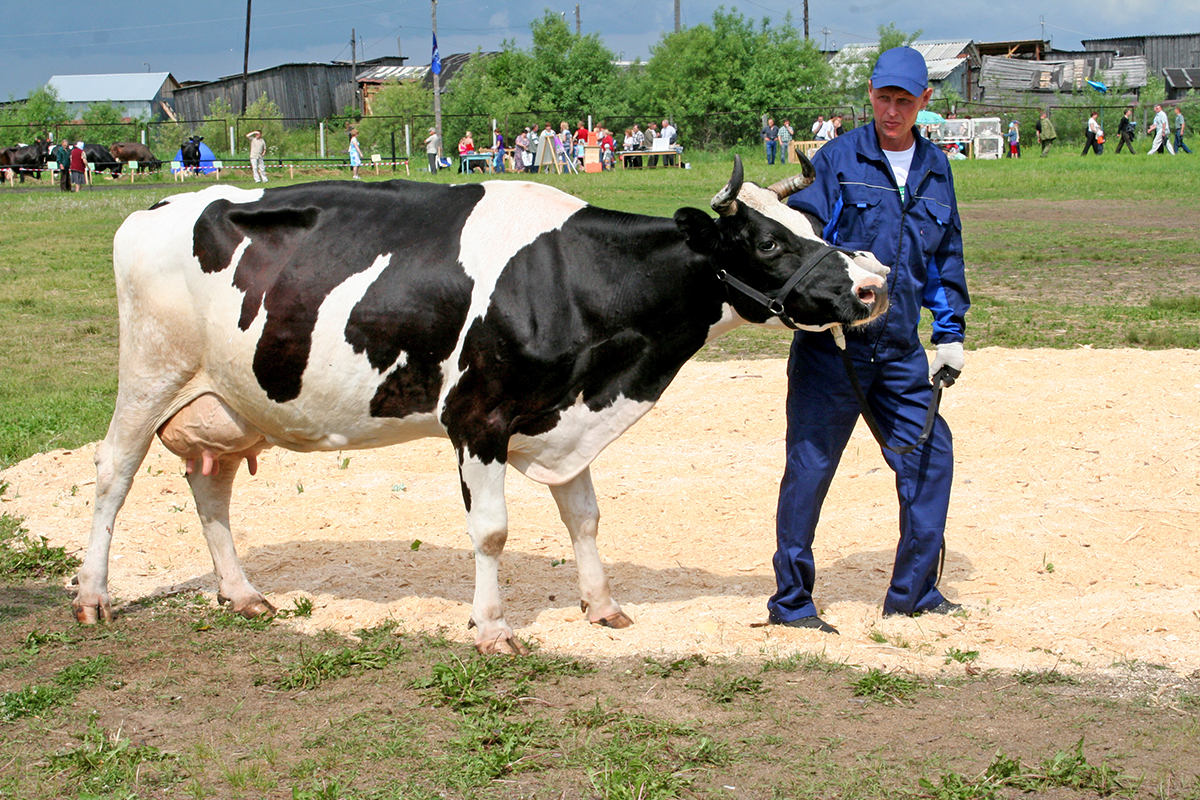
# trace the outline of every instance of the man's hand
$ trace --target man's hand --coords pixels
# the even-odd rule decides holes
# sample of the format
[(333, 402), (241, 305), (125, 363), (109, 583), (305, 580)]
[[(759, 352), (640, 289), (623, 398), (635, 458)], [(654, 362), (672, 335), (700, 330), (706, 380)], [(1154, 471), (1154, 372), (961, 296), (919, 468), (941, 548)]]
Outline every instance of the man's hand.
[(964, 367), (964, 351), (962, 342), (951, 342), (937, 345), (937, 353), (930, 366), (929, 376), (931, 381), (944, 368), (948, 368), (948, 372), (942, 376), (944, 386), (951, 386), (956, 378), (960, 375)]

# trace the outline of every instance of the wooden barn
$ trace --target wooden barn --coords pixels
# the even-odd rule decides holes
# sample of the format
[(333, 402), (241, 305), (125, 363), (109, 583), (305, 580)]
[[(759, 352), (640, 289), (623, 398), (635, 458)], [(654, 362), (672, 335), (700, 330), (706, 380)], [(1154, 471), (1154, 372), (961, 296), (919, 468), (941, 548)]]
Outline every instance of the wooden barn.
[[(355, 66), (349, 62), (301, 63), (284, 64), (252, 72), (247, 75), (247, 104), (252, 103), (264, 94), (280, 108), (285, 128), (311, 126), (314, 120), (325, 119), (342, 113), (354, 105), (356, 86)], [(236, 112), (242, 104), (242, 75), (237, 74), (212, 81), (194, 84), (185, 84), (174, 91), (175, 113), (181, 120), (194, 121), (202, 120), (215, 100), (223, 97)], [(357, 63), (358, 69), (374, 66), (403, 66), (405, 57), (390, 56)]]

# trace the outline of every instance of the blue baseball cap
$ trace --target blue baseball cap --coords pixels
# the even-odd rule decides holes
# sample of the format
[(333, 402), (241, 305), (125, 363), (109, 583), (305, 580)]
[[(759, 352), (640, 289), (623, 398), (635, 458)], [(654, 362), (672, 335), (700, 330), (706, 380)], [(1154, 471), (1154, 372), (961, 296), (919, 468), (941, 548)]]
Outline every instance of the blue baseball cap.
[(871, 77), (872, 86), (877, 89), (885, 87), (898, 87), (915, 96), (920, 96), (928, 87), (928, 70), (923, 56), (916, 50), (910, 47), (903, 46), (890, 49), (881, 54), (878, 59)]

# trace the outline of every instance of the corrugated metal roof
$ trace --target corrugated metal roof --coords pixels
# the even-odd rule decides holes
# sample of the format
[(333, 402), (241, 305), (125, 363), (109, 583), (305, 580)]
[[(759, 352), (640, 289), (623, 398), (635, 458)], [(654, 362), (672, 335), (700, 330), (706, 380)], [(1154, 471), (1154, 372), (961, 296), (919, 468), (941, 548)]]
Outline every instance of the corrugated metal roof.
[(153, 100), (170, 76), (170, 72), (152, 73), (137, 73), (52, 76), (47, 84), (55, 88), (61, 101), (71, 103), (102, 102), (108, 100), (117, 102)]
[[(909, 46), (921, 53), (927, 62), (940, 60), (958, 58), (971, 44), (973, 40), (954, 40), (951, 41), (915, 42)], [(833, 58), (834, 63), (840, 60), (846, 62), (859, 61), (878, 50), (878, 42), (868, 44), (848, 44), (843, 46)]]
[(370, 83), (392, 80), (404, 81), (422, 79), (429, 73), (430, 67), (426, 66), (380, 66), (374, 67), (358, 74), (356, 80), (361, 83), (365, 82)]
[(934, 81), (944, 80), (957, 69), (963, 65), (966, 59), (958, 58), (946, 58), (934, 60), (929, 60), (927, 57), (926, 62), (929, 80)]

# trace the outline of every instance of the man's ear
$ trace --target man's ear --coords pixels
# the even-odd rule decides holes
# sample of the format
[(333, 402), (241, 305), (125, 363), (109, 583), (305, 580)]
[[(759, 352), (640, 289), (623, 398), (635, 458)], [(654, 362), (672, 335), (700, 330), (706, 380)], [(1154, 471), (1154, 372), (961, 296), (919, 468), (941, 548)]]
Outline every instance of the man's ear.
[(674, 213), (674, 221), (682, 233), (689, 248), (700, 254), (709, 254), (716, 250), (720, 235), (716, 221), (703, 211), (693, 208), (681, 208)]

